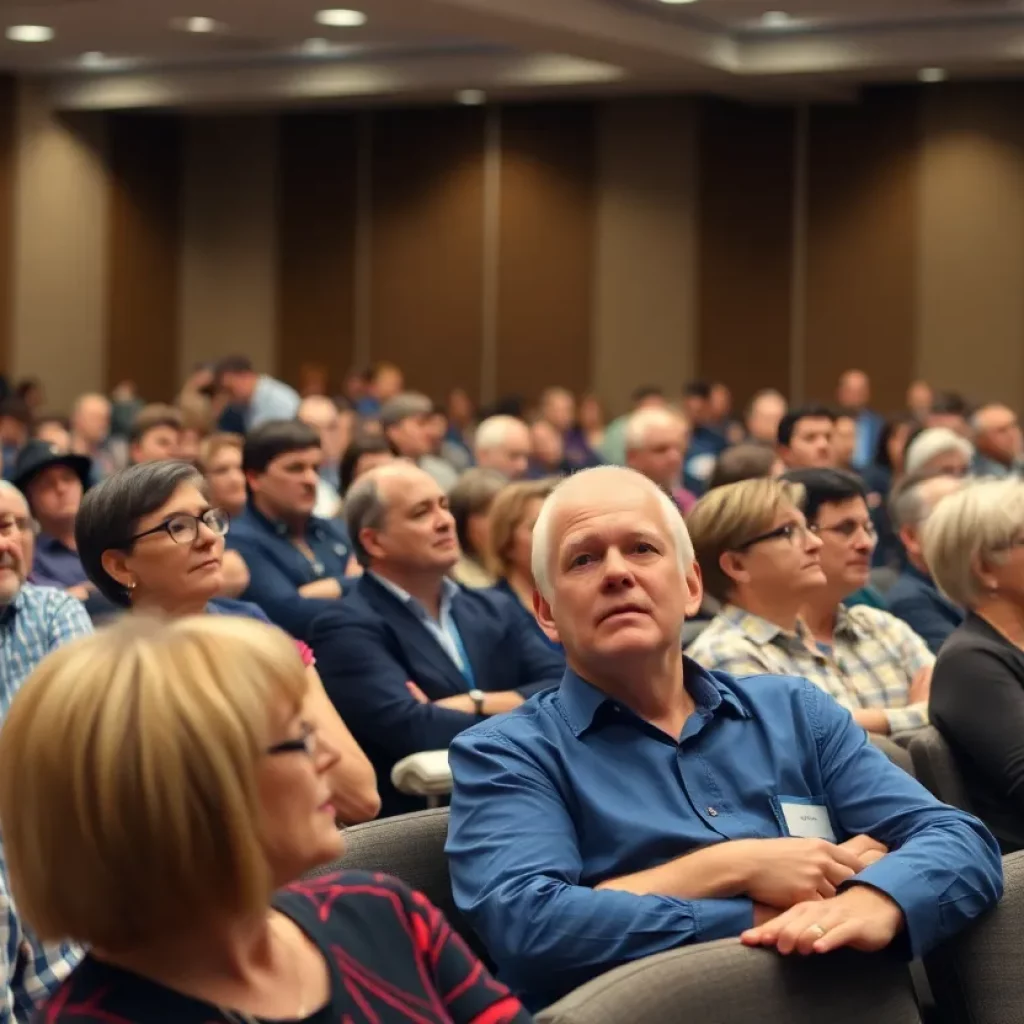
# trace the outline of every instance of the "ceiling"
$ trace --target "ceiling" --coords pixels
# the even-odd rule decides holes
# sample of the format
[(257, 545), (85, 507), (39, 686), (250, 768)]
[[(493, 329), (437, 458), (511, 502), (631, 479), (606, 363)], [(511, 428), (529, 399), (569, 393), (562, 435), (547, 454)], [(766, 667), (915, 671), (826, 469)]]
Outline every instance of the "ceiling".
[[(19, 24), (48, 25), (56, 34), (50, 42), (32, 44), (0, 40), (0, 70), (47, 76), (57, 105), (70, 109), (154, 107), (217, 108), (245, 105), (451, 101), (457, 89), (482, 89), (490, 96), (513, 99), (562, 95), (694, 91), (761, 99), (846, 99), (870, 82), (913, 81), (923, 67), (940, 67), (953, 78), (1024, 75), (1024, 0), (693, 0), (333, 0), (366, 13), (364, 26), (335, 29), (318, 24), (314, 17), (325, 0), (0, 0), (0, 29)], [(219, 22), (219, 31), (200, 35), (172, 28), (172, 21), (193, 15)], [(81, 64), (88, 51), (94, 66)]]

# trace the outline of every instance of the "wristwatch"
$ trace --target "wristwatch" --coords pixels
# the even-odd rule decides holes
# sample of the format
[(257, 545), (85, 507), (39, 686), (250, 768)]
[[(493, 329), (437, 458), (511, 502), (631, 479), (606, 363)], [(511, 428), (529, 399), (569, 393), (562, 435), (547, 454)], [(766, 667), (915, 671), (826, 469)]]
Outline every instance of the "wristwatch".
[(474, 705), (474, 711), (477, 716), (483, 716), (484, 711), (485, 693), (478, 689), (472, 689), (467, 692)]

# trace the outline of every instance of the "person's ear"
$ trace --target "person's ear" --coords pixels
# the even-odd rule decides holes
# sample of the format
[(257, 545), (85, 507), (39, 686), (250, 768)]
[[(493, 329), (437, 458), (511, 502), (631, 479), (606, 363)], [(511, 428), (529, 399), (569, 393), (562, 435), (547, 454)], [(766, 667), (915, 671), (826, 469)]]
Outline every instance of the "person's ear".
[(750, 579), (750, 575), (745, 565), (744, 555), (736, 552), (725, 552), (719, 556), (719, 566), (722, 572), (734, 583), (747, 583)]
[(533, 594), (533, 605), (535, 616), (540, 627), (549, 640), (556, 643), (561, 643), (561, 638), (557, 626), (554, 620), (550, 603), (535, 586)]
[(128, 567), (129, 553), (114, 549), (109, 549), (101, 554), (101, 564), (104, 571), (118, 583), (130, 590), (135, 586), (136, 582), (134, 574)]
[(704, 591), (701, 571), (698, 563), (694, 561), (686, 575), (685, 580), (687, 592), (687, 598), (684, 608), (685, 618), (689, 619), (697, 615), (703, 602)]
[(370, 527), (363, 527), (359, 533), (359, 539), (365, 551), (374, 559), (379, 559), (386, 556), (386, 547), (380, 543), (380, 531)]

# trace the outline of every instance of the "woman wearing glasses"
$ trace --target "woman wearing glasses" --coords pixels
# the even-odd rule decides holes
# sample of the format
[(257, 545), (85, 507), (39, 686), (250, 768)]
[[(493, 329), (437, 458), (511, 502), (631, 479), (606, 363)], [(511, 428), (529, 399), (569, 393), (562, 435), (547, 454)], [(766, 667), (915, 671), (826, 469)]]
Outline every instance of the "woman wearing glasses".
[[(259, 609), (247, 603), (220, 598), (228, 518), (224, 511), (210, 506), (201, 474), (188, 463), (169, 461), (136, 465), (113, 475), (86, 493), (76, 521), (76, 541), (83, 566), (92, 583), (114, 604), (127, 609), (177, 617), (204, 613), (242, 616), (267, 621)], [(351, 824), (373, 818), (380, 808), (374, 771), (327, 697), (307, 647), (300, 646), (307, 668), (316, 725), (341, 755), (329, 774), (340, 821)]]
[[(302, 884), (302, 875), (341, 856), (344, 841), (335, 826), (329, 774), (340, 754), (317, 729), (309, 704), (309, 680), (292, 640), (262, 622), (200, 615), (166, 622), (139, 615), (62, 649), (40, 666), (14, 701), (0, 735), (0, 818), (12, 888), (20, 913), (43, 937), (75, 939), (91, 951), (39, 1014), (51, 1024), (157, 1024), (233, 1024), (269, 1020), (310, 1024), (528, 1024), (530, 1018), (506, 989), (492, 979), (427, 899), (386, 876), (344, 871)], [(61, 737), (61, 755), (54, 757), (53, 737)]]

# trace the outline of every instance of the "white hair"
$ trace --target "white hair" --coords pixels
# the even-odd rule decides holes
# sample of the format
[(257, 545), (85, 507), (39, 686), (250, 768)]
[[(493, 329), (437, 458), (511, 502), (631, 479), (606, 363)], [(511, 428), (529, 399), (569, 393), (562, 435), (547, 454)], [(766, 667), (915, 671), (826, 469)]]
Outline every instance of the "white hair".
[(477, 429), (474, 440), (474, 448), (477, 453), (490, 451), (504, 447), (507, 443), (509, 432), (518, 425), (528, 431), (526, 423), (516, 417), (505, 415), (495, 415), (484, 420)]
[(625, 434), (625, 446), (627, 452), (645, 448), (648, 432), (653, 428), (667, 424), (677, 425), (682, 429), (685, 425), (685, 420), (682, 415), (668, 408), (656, 407), (648, 407), (637, 410), (628, 418)]
[(552, 524), (559, 505), (567, 498), (586, 492), (588, 486), (608, 482), (621, 491), (632, 484), (656, 498), (660, 507), (665, 525), (671, 537), (681, 571), (685, 574), (689, 572), (695, 560), (693, 545), (682, 516), (672, 499), (648, 478), (631, 469), (615, 466), (601, 466), (581, 471), (561, 481), (544, 502), (532, 533), (531, 567), (536, 587), (545, 599), (550, 602), (553, 592), (549, 571), (552, 554)]
[(27, 511), (29, 506), (26, 497), (20, 489), (8, 480), (0, 480), (0, 495), (4, 494), (8, 494), (16, 497)]
[(948, 427), (935, 427), (924, 430), (916, 436), (906, 450), (904, 461), (904, 469), (907, 474), (913, 474), (924, 468), (933, 458), (951, 451), (959, 452), (968, 462), (974, 457), (974, 447), (964, 438)]

